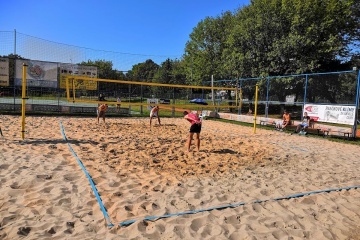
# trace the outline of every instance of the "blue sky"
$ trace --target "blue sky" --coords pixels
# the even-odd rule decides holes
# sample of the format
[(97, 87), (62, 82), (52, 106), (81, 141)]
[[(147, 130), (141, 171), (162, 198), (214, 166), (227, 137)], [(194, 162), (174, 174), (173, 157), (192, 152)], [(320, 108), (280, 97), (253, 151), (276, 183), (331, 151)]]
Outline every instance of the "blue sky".
[(237, 9), (250, 4), (250, 0), (149, 0), (102, 0), (70, 0), (39, 0), (35, 1), (27, 0), (0, 0), (0, 31), (14, 31), (39, 38), (55, 42), (87, 48), (123, 53), (166, 56), (172, 59), (180, 57), (184, 52), (184, 48), (190, 34), (200, 21), (209, 16), (215, 17), (228, 10), (233, 12)]

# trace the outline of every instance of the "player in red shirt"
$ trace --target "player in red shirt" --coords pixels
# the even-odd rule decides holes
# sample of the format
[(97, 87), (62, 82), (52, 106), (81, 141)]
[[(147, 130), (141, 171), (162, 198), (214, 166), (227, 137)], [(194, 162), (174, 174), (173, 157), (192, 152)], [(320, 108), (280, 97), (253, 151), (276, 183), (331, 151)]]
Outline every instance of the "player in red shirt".
[(184, 120), (185, 119), (191, 123), (191, 126), (189, 132), (188, 139), (186, 145), (187, 151), (190, 151), (191, 142), (194, 134), (195, 132), (195, 138), (197, 151), (201, 150), (200, 149), (200, 139), (201, 125), (201, 121), (199, 117), (195, 114), (193, 113), (189, 113), (186, 111), (183, 112), (184, 116)]

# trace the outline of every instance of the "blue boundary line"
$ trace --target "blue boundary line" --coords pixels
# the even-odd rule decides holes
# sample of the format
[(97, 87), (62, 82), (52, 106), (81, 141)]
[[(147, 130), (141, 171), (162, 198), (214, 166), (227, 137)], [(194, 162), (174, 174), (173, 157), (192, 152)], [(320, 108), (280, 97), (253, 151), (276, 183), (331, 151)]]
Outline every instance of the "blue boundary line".
[[(185, 215), (215, 210), (220, 210), (228, 208), (233, 208), (253, 203), (261, 203), (273, 200), (277, 201), (282, 200), (294, 198), (298, 198), (311, 195), (320, 193), (347, 190), (360, 188), (360, 185), (354, 186), (338, 188), (334, 188), (322, 190), (318, 190), (309, 192), (295, 194), (283, 197), (279, 197), (270, 199), (262, 200), (257, 200), (248, 203), (244, 202), (237, 203), (208, 208), (204, 209), (195, 210), (163, 215), (157, 216), (149, 216), (142, 218), (125, 221), (119, 223), (119, 226), (128, 226), (138, 221), (154, 221), (159, 219)], [(62, 123), (60, 121), (60, 126), (63, 137), (80, 166), (83, 170), (89, 181), (99, 204), (105, 218), (108, 222), (107, 226), (112, 228), (115, 224), (112, 224), (110, 219), (103, 204), (91, 177), (71, 146), (66, 137)]]
[(108, 215), (100, 197), (97, 190), (91, 177), (73, 149), (72, 148), (65, 134), (64, 129), (64, 128), (61, 121), (60, 122), (60, 127), (62, 135), (64, 139), (68, 145), (70, 150), (87, 177), (90, 183), (94, 193), (96, 197), (99, 204), (101, 210), (102, 210), (104, 217), (107, 221), (108, 222), (107, 226), (110, 228), (111, 228), (115, 225), (113, 224), (112, 224), (110, 219)]
[(147, 220), (155, 220), (176, 216), (180, 216), (190, 214), (194, 214), (202, 212), (210, 211), (215, 210), (220, 210), (228, 208), (233, 208), (245, 205), (246, 204), (257, 203), (261, 203), (273, 200), (277, 201), (287, 199), (298, 198), (311, 195), (313, 194), (317, 194), (327, 192), (347, 190), (360, 188), (360, 185), (356, 186), (347, 187), (339, 188), (334, 188), (322, 190), (318, 190), (309, 192), (295, 194), (283, 197), (279, 197), (265, 200), (257, 200), (248, 203), (244, 202), (237, 203), (220, 206), (197, 210), (181, 212), (177, 213), (158, 216), (150, 216), (143, 218), (135, 219), (122, 222), (119, 223), (120, 226), (127, 226), (132, 224), (136, 222), (136, 221)]

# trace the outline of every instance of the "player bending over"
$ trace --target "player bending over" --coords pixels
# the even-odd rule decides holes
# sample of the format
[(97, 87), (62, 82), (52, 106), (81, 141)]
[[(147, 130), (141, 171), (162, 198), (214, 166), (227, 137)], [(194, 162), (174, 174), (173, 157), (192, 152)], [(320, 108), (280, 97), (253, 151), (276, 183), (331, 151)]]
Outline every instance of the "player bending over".
[(195, 132), (195, 139), (197, 151), (200, 151), (200, 139), (201, 125), (201, 121), (199, 117), (195, 114), (193, 113), (189, 113), (186, 111), (183, 112), (184, 116), (184, 120), (185, 119), (191, 123), (191, 127), (190, 128), (188, 137), (187, 141), (186, 146), (188, 153), (190, 150), (191, 142), (194, 134)]
[(105, 114), (108, 108), (108, 105), (106, 104), (101, 104), (98, 108), (98, 112), (97, 119), (98, 125), (99, 123), (99, 118), (102, 117), (103, 119), (104, 124), (105, 122)]
[(159, 116), (159, 106), (156, 106), (152, 108), (150, 112), (150, 129), (151, 131), (152, 119), (153, 117), (157, 117), (159, 125), (161, 125), (160, 119)]

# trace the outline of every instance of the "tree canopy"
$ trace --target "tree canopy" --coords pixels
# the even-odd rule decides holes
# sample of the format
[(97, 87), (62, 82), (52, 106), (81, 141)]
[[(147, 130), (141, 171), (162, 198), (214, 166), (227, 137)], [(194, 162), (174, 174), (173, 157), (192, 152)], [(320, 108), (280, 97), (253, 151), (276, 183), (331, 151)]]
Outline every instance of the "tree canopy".
[[(217, 17), (208, 17), (197, 25), (190, 35), (190, 39), (186, 44), (184, 58), (186, 68), (187, 78), (191, 78), (194, 83), (200, 83), (205, 80), (210, 80), (212, 75), (217, 79), (231, 78), (230, 79), (273, 76), (327, 71), (331, 65), (331, 71), (341, 70), (341, 66), (354, 55), (354, 49), (359, 50), (360, 30), (360, 3), (356, 0), (252, 0), (251, 4), (232, 12), (226, 12)], [(297, 78), (290, 78), (272, 81), (272, 86), (280, 100), (284, 100), (287, 94), (286, 89), (304, 88)], [(332, 99), (328, 94), (327, 98)], [(331, 84), (339, 84), (335, 82)]]

